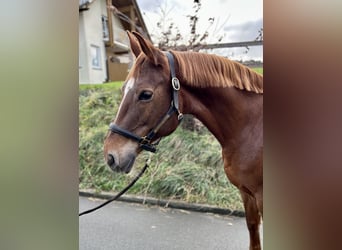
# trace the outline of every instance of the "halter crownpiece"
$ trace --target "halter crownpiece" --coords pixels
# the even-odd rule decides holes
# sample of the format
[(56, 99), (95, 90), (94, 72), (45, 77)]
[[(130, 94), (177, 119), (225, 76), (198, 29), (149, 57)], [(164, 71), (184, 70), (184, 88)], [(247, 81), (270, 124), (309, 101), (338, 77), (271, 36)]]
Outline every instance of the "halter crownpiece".
[(183, 118), (183, 114), (179, 111), (179, 103), (178, 92), (180, 89), (180, 83), (177, 77), (176, 78), (175, 67), (174, 58), (171, 52), (165, 52), (170, 66), (171, 82), (172, 83), (173, 91), (172, 98), (171, 107), (173, 107), (177, 113), (178, 117), (177, 117), (180, 122)]
[(158, 124), (145, 136), (141, 137), (137, 135), (114, 124), (110, 125), (109, 129), (112, 133), (116, 133), (139, 143), (140, 148), (144, 150), (149, 151), (155, 153), (156, 151), (156, 146), (159, 141), (152, 143), (153, 138), (159, 130), (165, 123), (173, 114), (173, 113), (177, 113), (177, 118), (180, 122), (183, 118), (183, 114), (179, 111), (179, 97), (180, 83), (175, 73), (175, 69), (174, 58), (171, 52), (165, 52), (166, 56), (167, 56), (170, 68), (171, 79), (171, 83), (173, 88), (172, 95), (172, 99), (169, 110), (167, 112), (162, 118)]

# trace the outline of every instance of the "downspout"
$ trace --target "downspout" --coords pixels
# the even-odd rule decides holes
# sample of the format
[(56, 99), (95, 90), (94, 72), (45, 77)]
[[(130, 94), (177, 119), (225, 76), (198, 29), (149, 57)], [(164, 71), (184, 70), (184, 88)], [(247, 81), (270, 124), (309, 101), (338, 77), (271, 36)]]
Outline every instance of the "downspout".
[(112, 15), (112, 4), (111, 0), (107, 0), (107, 13), (108, 23), (109, 39), (109, 46), (112, 47), (114, 46), (113, 28)]

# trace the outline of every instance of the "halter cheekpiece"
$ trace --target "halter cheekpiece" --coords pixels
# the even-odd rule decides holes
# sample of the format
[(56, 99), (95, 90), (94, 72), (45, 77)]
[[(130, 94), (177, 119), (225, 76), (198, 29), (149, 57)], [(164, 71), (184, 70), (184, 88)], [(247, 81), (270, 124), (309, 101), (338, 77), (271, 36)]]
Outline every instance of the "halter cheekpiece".
[(145, 136), (141, 137), (137, 135), (114, 124), (110, 125), (109, 129), (112, 133), (116, 133), (135, 141), (139, 143), (140, 148), (144, 150), (152, 152), (156, 152), (156, 145), (160, 142), (152, 143), (152, 140), (158, 131), (175, 112), (179, 121), (182, 121), (183, 115), (179, 110), (179, 97), (180, 83), (175, 73), (175, 67), (174, 58), (171, 52), (165, 52), (166, 56), (167, 56), (170, 68), (171, 78), (171, 83), (173, 88), (170, 107), (166, 114), (162, 118), (156, 126)]

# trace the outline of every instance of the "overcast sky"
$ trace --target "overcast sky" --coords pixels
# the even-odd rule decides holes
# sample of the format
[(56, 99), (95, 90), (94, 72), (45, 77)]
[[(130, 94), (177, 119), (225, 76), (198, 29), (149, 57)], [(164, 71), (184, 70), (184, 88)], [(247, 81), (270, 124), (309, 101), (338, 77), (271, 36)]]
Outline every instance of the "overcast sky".
[[(214, 24), (210, 27), (209, 32), (212, 35), (207, 42), (210, 43), (217, 43), (217, 36), (224, 35), (222, 42), (234, 42), (255, 40), (259, 33), (258, 31), (263, 27), (263, 0), (200, 0), (202, 6), (199, 15), (199, 23), (198, 27), (199, 31), (204, 32), (209, 26), (208, 18), (214, 18)], [(159, 30), (156, 25), (161, 15), (160, 6), (170, 12), (167, 17), (171, 19), (181, 31), (182, 35), (186, 38), (190, 32), (189, 25), (189, 20), (187, 16), (194, 13), (194, 0), (137, 0), (137, 1), (150, 34), (157, 34)], [(238, 60), (247, 60), (249, 59), (262, 60), (262, 46), (250, 47), (250, 50), (247, 52), (246, 48), (222, 49), (215, 50), (212, 52)]]

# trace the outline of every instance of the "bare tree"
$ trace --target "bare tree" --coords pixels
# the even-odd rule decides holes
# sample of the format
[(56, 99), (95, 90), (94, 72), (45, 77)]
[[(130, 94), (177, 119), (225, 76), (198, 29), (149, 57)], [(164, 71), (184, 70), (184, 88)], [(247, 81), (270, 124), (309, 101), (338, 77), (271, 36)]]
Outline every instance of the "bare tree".
[[(208, 20), (208, 25), (205, 31), (201, 33), (198, 29), (199, 16), (199, 12), (202, 6), (199, 0), (195, 0), (193, 7), (193, 13), (188, 14), (187, 16), (189, 23), (189, 32), (190, 36), (186, 39), (181, 33), (179, 27), (168, 17), (171, 11), (173, 11), (173, 7), (169, 7), (165, 1), (163, 5), (159, 5), (160, 18), (157, 24), (158, 29), (152, 36), (158, 43), (158, 47), (161, 49), (170, 49), (183, 51), (188, 50), (199, 51), (202, 47), (202, 45), (206, 44), (209, 38), (215, 37), (215, 42), (220, 42), (224, 38), (224, 34), (221, 31), (225, 23), (228, 21), (229, 17), (228, 17), (223, 24), (219, 25), (217, 20), (215, 23), (215, 17), (210, 17)], [(211, 27), (216, 24), (215, 30), (210, 33), (209, 31)], [(218, 26), (221, 29), (217, 29)], [(221, 33), (218, 36), (217, 33)]]
[[(157, 30), (150, 34), (155, 41), (158, 41), (158, 47), (163, 50), (169, 50), (169, 49), (181, 51), (197, 51), (204, 49), (204, 45), (208, 44), (209, 39), (213, 43), (217, 43), (221, 42), (225, 35), (223, 28), (229, 19), (229, 14), (222, 24), (212, 16), (207, 20), (208, 24), (207, 28), (203, 32), (199, 32), (198, 25), (200, 19), (199, 15), (202, 5), (199, 0), (194, 0), (193, 8), (193, 12), (187, 15), (189, 31), (189, 37), (184, 37), (181, 33), (179, 28), (169, 16), (170, 12), (174, 11), (174, 6), (168, 6), (167, 1), (163, 2), (159, 7), (159, 13), (160, 17), (157, 23)], [(199, 131), (203, 125), (197, 120), (191, 116), (185, 116), (182, 124), (183, 128), (193, 131), (195, 130)], [(258, 30), (259, 34), (256, 40), (262, 40), (263, 36), (263, 29)], [(246, 54), (249, 50), (249, 47), (246, 47)]]
[(263, 41), (263, 27), (261, 27), (258, 31), (258, 35), (255, 40), (256, 41)]

